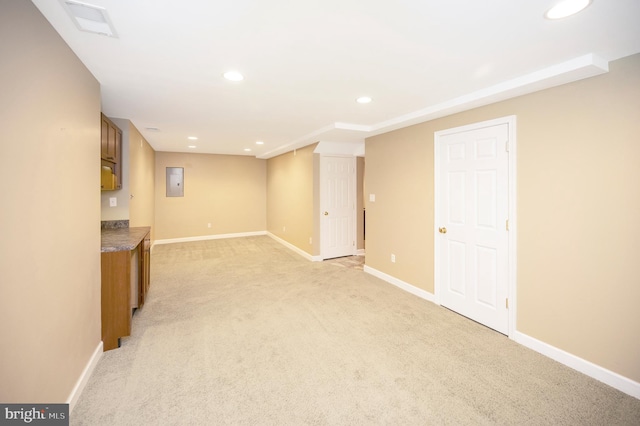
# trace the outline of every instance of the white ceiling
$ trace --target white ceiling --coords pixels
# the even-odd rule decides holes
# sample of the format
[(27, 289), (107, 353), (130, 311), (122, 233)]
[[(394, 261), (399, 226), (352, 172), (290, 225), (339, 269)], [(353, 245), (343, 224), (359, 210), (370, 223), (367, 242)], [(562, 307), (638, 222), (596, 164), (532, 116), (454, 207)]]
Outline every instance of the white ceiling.
[[(165, 151), (249, 155), (266, 158), (321, 140), (333, 142), (360, 141), (369, 136), (502, 99), (605, 72), (609, 61), (640, 52), (640, 0), (594, 0), (590, 7), (572, 17), (550, 22), (542, 16), (557, 0), (231, 0), (84, 0), (106, 9), (119, 37), (115, 38), (79, 31), (58, 0), (31, 0), (101, 84), (103, 112), (110, 117), (130, 119), (156, 151)], [(229, 69), (239, 70), (246, 78), (237, 84), (221, 78)], [(374, 100), (365, 106), (354, 101), (365, 94)], [(197, 142), (187, 140), (187, 136), (198, 136)]]

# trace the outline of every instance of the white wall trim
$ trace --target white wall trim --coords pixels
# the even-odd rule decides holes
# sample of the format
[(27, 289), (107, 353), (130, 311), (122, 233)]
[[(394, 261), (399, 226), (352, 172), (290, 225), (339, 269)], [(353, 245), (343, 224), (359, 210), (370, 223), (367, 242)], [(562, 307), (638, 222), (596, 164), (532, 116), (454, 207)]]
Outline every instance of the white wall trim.
[(269, 232), (266, 232), (266, 236), (267, 235), (281, 244), (300, 255), (306, 259), (310, 261), (321, 261), (323, 260), (321, 256), (314, 256), (304, 251), (292, 244), (284, 240)]
[(341, 142), (319, 141), (313, 152), (322, 155), (343, 156), (364, 156), (365, 150), (365, 143), (363, 139), (362, 141), (350, 142)]
[(72, 412), (79, 398), (95, 369), (103, 353), (103, 342), (100, 341), (78, 379), (66, 402), (69, 406), (69, 413)]
[(541, 341), (516, 330), (511, 338), (518, 343), (584, 374), (602, 382), (631, 396), (640, 399), (640, 383), (634, 381), (628, 378), (588, 361)]
[(377, 277), (414, 295), (431, 302), (435, 303), (434, 295), (429, 292), (414, 286), (410, 284), (392, 276), (368, 266), (366, 264), (363, 269), (365, 272)]
[(188, 242), (208, 240), (218, 239), (235, 238), (245, 237), (252, 236), (267, 235), (267, 231), (258, 231), (254, 232), (235, 233), (227, 234), (221, 234), (200, 236), (168, 239), (155, 240), (153, 245), (169, 244), (183, 242)]

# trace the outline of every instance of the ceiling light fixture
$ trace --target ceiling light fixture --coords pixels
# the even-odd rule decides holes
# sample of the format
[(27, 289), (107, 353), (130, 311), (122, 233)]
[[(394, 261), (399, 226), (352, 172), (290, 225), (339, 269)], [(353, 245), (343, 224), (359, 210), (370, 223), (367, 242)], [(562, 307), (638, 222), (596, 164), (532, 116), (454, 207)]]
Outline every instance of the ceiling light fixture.
[(82, 31), (90, 32), (111, 37), (118, 37), (105, 8), (72, 0), (63, 0), (62, 4), (66, 11), (72, 19), (77, 28)]
[(252, 150), (249, 148), (245, 148), (244, 150), (245, 152), (249, 152)]
[(262, 141), (256, 141), (256, 144), (258, 145), (262, 145), (265, 143)]
[(553, 20), (561, 19), (575, 14), (581, 11), (591, 4), (592, 0), (563, 0), (558, 3), (551, 8), (546, 12), (544, 16), (548, 19)]
[(197, 148), (197, 146), (193, 145), (188, 145), (188, 148), (193, 149)]
[(192, 136), (190, 136), (186, 139), (193, 140), (198, 140), (198, 137)]
[(239, 82), (237, 81), (242, 81), (244, 78), (242, 74), (236, 71), (228, 71), (223, 74), (224, 78), (230, 81)]
[(364, 96), (357, 98), (356, 101), (357, 102), (361, 104), (366, 104), (371, 102), (372, 100), (372, 98), (367, 96)]
[(148, 131), (155, 132), (159, 132), (160, 130), (159, 128), (155, 127), (146, 127), (145, 129)]

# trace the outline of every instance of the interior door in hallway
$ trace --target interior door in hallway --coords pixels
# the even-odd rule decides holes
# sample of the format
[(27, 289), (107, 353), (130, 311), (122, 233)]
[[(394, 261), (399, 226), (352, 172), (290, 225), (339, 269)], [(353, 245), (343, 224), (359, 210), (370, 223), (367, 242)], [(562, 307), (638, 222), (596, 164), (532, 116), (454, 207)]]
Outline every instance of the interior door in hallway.
[(508, 309), (508, 228), (509, 160), (508, 149), (509, 125), (505, 123), (464, 131), (449, 133), (439, 131), (436, 135), (436, 244), (436, 299), (444, 306), (504, 334), (508, 333), (509, 320)]
[(323, 259), (352, 255), (356, 254), (356, 229), (355, 225), (356, 203), (356, 157), (328, 156), (323, 155), (320, 159), (321, 172), (320, 177), (321, 186), (320, 190), (321, 254)]

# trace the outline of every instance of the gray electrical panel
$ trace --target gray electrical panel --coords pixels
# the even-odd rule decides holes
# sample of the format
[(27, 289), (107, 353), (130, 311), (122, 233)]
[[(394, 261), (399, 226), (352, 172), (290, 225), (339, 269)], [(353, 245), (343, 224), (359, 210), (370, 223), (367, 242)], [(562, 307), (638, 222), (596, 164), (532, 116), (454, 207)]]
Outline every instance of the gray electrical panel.
[(184, 197), (184, 168), (180, 167), (166, 167), (166, 197)]

